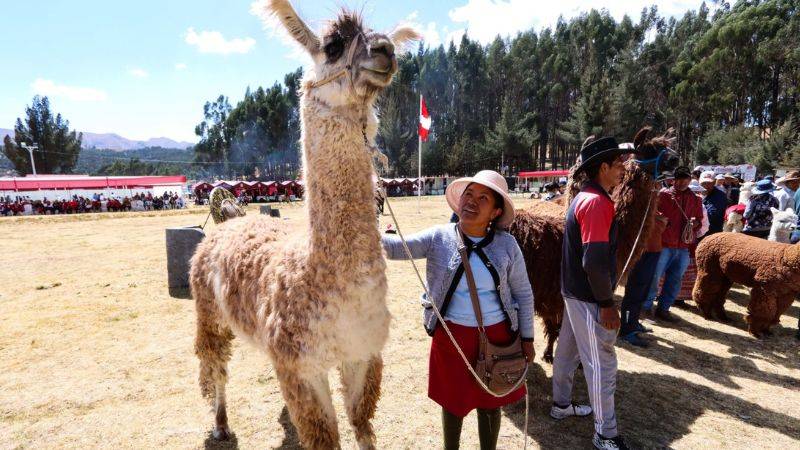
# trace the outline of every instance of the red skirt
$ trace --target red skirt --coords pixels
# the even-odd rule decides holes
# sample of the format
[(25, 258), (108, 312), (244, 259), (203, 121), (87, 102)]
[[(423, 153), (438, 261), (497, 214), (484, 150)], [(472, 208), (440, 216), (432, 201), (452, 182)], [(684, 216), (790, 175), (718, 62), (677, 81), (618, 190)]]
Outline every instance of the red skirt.
[[(525, 394), (525, 383), (513, 392), (503, 397), (497, 398), (483, 391), (468, 370), (443, 328), (438, 326), (434, 334), (431, 347), (429, 365), (429, 397), (450, 413), (463, 418), (473, 409), (495, 409), (522, 399)], [(477, 327), (467, 327), (447, 321), (447, 324), (457, 343), (473, 366), (477, 360), (479, 343)], [(507, 322), (505, 321), (485, 328), (489, 341), (498, 345), (510, 344), (514, 337)]]
[(697, 268), (694, 257), (691, 257), (689, 265), (686, 270), (682, 279), (680, 291), (678, 295), (677, 299), (688, 300), (692, 300), (692, 293), (693, 289), (697, 276)]

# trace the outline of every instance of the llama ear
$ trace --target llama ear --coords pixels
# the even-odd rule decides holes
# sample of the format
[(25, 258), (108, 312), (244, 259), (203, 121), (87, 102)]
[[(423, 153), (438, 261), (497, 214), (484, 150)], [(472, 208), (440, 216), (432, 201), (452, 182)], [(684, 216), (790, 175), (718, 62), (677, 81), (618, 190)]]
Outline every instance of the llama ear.
[(404, 46), (404, 45), (413, 41), (420, 41), (423, 37), (417, 30), (412, 27), (408, 26), (398, 26), (389, 34), (389, 38), (395, 46), (399, 48)]
[(585, 148), (588, 145), (593, 141), (595, 140), (595, 135), (589, 135), (584, 141), (581, 146), (581, 149)]
[(645, 142), (651, 131), (651, 127), (642, 127), (636, 134), (633, 141), (634, 148), (638, 148), (641, 144)]
[(785, 210), (785, 211), (792, 215), (795, 215), (795, 212), (793, 208), (790, 207)]
[(291, 37), (306, 49), (310, 53), (314, 55), (320, 52), (321, 45), (319, 37), (313, 32), (299, 16), (291, 4), (288, 0), (268, 0), (266, 3), (266, 11), (279, 20)]

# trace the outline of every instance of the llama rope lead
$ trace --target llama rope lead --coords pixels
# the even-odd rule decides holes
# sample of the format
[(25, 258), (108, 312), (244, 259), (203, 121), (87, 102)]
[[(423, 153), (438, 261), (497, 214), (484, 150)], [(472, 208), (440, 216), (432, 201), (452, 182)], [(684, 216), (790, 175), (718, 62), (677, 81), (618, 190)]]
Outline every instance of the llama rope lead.
[[(517, 390), (527, 379), (528, 368), (530, 363), (526, 363), (525, 370), (516, 384), (507, 391), (501, 394), (494, 393), (483, 381), (475, 371), (471, 364), (449, 329), (435, 302), (431, 301), (432, 308), (439, 322), (470, 373), (481, 388), (490, 395), (496, 398), (504, 397)], [(413, 256), (401, 231), (396, 217), (387, 196), (385, 202), (389, 210), (390, 215), (395, 225), (396, 231), (399, 236), (405, 252), (425, 292), (426, 298), (431, 299), (428, 289), (414, 260)], [(523, 449), (527, 449), (529, 409), (529, 402), (527, 384), (525, 382), (525, 406), (524, 429), (523, 431), (524, 437)]]

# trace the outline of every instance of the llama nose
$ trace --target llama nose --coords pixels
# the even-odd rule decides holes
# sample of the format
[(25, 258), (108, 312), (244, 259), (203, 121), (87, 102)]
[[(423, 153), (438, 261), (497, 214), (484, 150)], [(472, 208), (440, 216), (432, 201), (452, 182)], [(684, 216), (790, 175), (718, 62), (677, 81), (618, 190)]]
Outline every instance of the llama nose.
[(374, 41), (370, 43), (370, 53), (373, 55), (377, 54), (381, 54), (389, 58), (393, 57), (395, 48), (391, 41), (385, 38), (381, 38)]

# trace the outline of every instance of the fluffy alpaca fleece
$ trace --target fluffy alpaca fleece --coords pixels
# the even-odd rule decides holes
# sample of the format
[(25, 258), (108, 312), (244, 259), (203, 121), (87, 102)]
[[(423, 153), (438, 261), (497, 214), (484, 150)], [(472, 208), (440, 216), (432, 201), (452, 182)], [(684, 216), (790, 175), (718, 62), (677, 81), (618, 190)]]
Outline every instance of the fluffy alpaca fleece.
[(800, 291), (800, 246), (772, 242), (738, 233), (717, 233), (702, 240), (696, 249), (697, 277), (693, 291), (693, 298), (707, 319), (717, 318), (722, 321), (729, 321), (724, 308), (727, 293), (734, 282), (751, 287), (747, 318), (748, 330), (755, 338), (770, 334), (769, 328), (778, 323), (780, 317), (790, 306)]
[(773, 216), (772, 224), (768, 240), (770, 241), (789, 244), (792, 231), (796, 228), (798, 217), (792, 208), (782, 211), (775, 208), (771, 208)]
[(745, 182), (740, 189), (740, 193), (738, 201), (739, 204), (748, 205), (751, 196), (751, 192), (754, 185), (754, 182)]
[(723, 231), (728, 232), (741, 233), (744, 225), (742, 213), (730, 212), (726, 221), (723, 226)]
[(547, 362), (553, 362), (553, 346), (559, 333), (564, 307), (560, 283), (561, 256), (565, 222), (563, 208), (560, 216), (539, 210), (545, 202), (541, 202), (526, 210), (518, 210), (514, 220), (507, 231), (515, 237), (522, 251), (534, 295), (534, 312), (541, 318), (544, 325), (544, 332), (548, 342), (542, 358)]
[[(552, 362), (554, 345), (559, 333), (564, 307), (560, 281), (561, 256), (565, 222), (565, 207), (539, 202), (527, 210), (519, 210), (508, 231), (515, 237), (524, 255), (529, 278), (534, 294), (535, 314), (542, 319), (548, 342), (542, 358), (547, 362)], [(615, 203), (615, 215), (618, 222), (618, 237), (617, 273), (621, 274), (625, 262), (633, 247), (635, 237), (644, 218), (642, 233), (629, 264), (629, 270), (634, 266), (640, 257), (652, 228), (656, 211), (657, 192), (654, 188), (651, 167), (642, 167), (632, 159), (625, 163), (626, 170), (621, 183), (611, 195)], [(645, 141), (651, 129), (645, 128), (638, 132), (634, 142), (644, 153), (641, 159), (650, 159), (669, 144), (669, 140), (661, 137)], [(565, 203), (569, 204), (579, 190), (579, 185), (585, 180), (582, 174), (576, 176), (572, 168)], [(677, 165), (677, 155), (673, 153), (664, 157), (665, 164), (669, 159), (669, 171)], [(645, 217), (648, 201), (652, 204)]]
[[(373, 144), (378, 124), (372, 106), (378, 92), (391, 80), (383, 73), (382, 85), (377, 87), (359, 69), (375, 62), (367, 46), (388, 42), (388, 37), (374, 33), (362, 39), (353, 65), (359, 84), (352, 90), (345, 76), (318, 88), (312, 84), (345, 66), (342, 60), (331, 68), (319, 40), (296, 14), (288, 1), (271, 0), (271, 10), (318, 64), (305, 75), (300, 102), (303, 164), (308, 222), (291, 228), (283, 222), (261, 215), (235, 219), (221, 225), (202, 242), (192, 260), (190, 280), (198, 314), (195, 350), (200, 360), (200, 384), (202, 393), (210, 400), (216, 412), (215, 437), (228, 437), (225, 388), (234, 332), (266, 352), (272, 362), (292, 421), (297, 429), (301, 444), (307, 448), (339, 448), (339, 434), (328, 381), (330, 368), (339, 367), (346, 411), (360, 448), (374, 448), (375, 438), (371, 424), (380, 392), (382, 365), (380, 353), (388, 337), (390, 315), (386, 305), (386, 269), (375, 212), (372, 157), (365, 145), (362, 127), (366, 119), (366, 138)], [(346, 12), (330, 25), (336, 37), (355, 35), (362, 30), (359, 16)], [(396, 42), (417, 36), (402, 28)], [(359, 98), (348, 97), (355, 91)]]
[(530, 211), (534, 211), (540, 215), (545, 215), (564, 218), (566, 212), (566, 208), (564, 204), (559, 201), (565, 197), (562, 197), (556, 201), (535, 201), (529, 208)]

